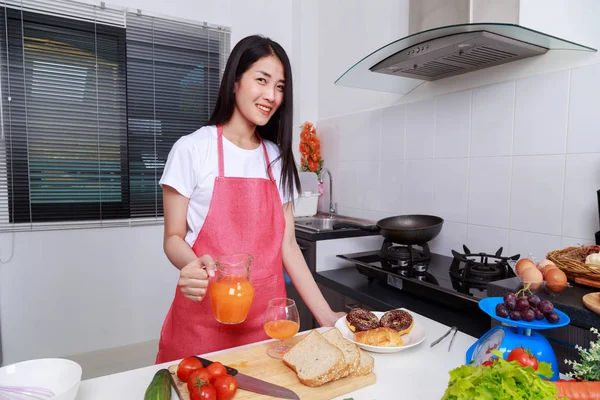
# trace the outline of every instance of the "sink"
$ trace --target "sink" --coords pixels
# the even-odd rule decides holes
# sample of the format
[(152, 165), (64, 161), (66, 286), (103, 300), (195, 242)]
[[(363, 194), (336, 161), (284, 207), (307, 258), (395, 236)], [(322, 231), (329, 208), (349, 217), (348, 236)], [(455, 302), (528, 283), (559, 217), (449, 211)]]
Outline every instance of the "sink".
[[(316, 216), (312, 217), (301, 217), (295, 219), (295, 228), (298, 229), (313, 232), (332, 231), (335, 224), (345, 222), (356, 222), (356, 220), (352, 218), (346, 218), (338, 216), (331, 217), (325, 216)], [(349, 228), (352, 229), (359, 229), (357, 228)]]

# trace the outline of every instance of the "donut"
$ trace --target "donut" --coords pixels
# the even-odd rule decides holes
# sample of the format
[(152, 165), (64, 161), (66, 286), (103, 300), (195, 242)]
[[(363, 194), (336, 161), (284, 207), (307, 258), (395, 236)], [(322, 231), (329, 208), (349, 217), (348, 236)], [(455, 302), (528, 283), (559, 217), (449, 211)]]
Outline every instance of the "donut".
[(411, 330), (414, 325), (414, 319), (411, 314), (406, 311), (402, 310), (392, 310), (385, 313), (381, 318), (380, 322), (380, 326), (395, 329), (401, 335), (407, 334)]
[(369, 311), (364, 309), (359, 308), (355, 308), (348, 313), (346, 317), (346, 323), (352, 332), (358, 332), (370, 330), (379, 327), (379, 320), (376, 315)]

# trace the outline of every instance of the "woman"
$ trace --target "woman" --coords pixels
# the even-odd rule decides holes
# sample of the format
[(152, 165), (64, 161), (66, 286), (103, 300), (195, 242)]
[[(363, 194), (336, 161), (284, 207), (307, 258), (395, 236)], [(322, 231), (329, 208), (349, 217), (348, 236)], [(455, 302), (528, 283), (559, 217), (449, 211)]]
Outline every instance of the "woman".
[[(289, 59), (281, 46), (272, 40), (259, 36), (250, 36), (240, 41), (232, 50), (225, 69), (214, 111), (208, 125), (178, 140), (170, 152), (161, 181), (164, 204), (164, 250), (171, 263), (181, 271), (174, 300), (163, 325), (157, 359), (159, 363), (267, 339), (263, 329), (262, 315), (270, 298), (286, 296), (282, 265), (284, 265), (296, 288), (321, 326), (332, 326), (343, 313), (334, 313), (323, 297), (309, 271), (295, 238), (292, 203), (299, 186), (299, 180), (292, 152), (292, 80)], [(215, 321), (207, 292), (210, 277), (214, 276), (214, 256), (243, 252), (254, 256), (251, 274), (255, 295), (248, 317), (242, 324), (226, 325)]]

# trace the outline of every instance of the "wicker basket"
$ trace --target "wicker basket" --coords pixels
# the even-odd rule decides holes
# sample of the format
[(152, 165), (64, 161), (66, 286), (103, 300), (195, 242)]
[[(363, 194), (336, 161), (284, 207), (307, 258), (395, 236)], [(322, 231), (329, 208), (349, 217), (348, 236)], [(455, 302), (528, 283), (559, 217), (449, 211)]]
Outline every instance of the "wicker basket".
[(553, 251), (547, 254), (547, 259), (555, 263), (557, 267), (564, 271), (569, 278), (573, 279), (577, 277), (600, 280), (600, 268), (594, 268), (584, 263), (587, 254), (600, 250), (600, 246), (580, 246), (578, 247), (570, 247), (560, 250)]

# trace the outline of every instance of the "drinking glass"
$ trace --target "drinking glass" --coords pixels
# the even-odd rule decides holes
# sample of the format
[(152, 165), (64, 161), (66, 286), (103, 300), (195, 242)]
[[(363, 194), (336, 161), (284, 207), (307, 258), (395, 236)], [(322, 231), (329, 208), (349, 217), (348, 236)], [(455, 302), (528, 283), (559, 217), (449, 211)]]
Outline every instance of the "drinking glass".
[(279, 341), (275, 345), (269, 348), (267, 353), (271, 358), (281, 359), (283, 356), (291, 347), (284, 344), (285, 340), (290, 338), (297, 334), (299, 330), (299, 315), (297, 307), (294, 300), (287, 298), (272, 298), (269, 302), (264, 315), (264, 330), (268, 336)]

